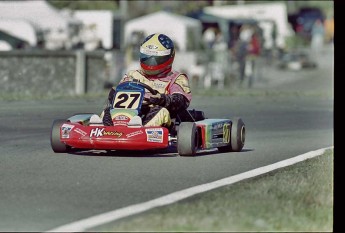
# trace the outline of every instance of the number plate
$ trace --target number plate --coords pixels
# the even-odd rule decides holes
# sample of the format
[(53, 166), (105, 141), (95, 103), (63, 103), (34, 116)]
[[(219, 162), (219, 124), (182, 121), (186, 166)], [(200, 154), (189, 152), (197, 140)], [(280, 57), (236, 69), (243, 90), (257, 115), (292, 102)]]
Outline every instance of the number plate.
[(142, 98), (141, 97), (142, 93), (140, 92), (130, 92), (118, 91), (115, 96), (114, 101), (114, 108), (129, 109), (137, 109), (139, 106), (140, 102)]

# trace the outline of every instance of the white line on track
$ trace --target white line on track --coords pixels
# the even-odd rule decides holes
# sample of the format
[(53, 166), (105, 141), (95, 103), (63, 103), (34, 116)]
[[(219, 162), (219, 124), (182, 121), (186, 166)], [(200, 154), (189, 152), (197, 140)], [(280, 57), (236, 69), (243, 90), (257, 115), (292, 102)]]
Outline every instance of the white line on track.
[(47, 231), (48, 232), (82, 232), (94, 227), (136, 214), (158, 207), (168, 205), (197, 194), (228, 185), (250, 178), (264, 174), (283, 167), (289, 166), (307, 159), (322, 155), (327, 149), (331, 149), (334, 147), (328, 147), (305, 153), (292, 158), (288, 159), (269, 165), (255, 169), (236, 175), (225, 178), (212, 182), (196, 186), (166, 195), (149, 201), (129, 206), (108, 212), (84, 219)]

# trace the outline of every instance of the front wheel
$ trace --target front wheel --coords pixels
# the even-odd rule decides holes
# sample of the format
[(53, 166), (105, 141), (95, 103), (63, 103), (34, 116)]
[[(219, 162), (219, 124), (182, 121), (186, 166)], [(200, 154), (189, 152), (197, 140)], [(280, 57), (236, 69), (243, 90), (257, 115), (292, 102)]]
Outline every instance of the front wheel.
[(67, 120), (59, 119), (58, 120), (54, 120), (53, 124), (52, 124), (50, 141), (51, 143), (52, 150), (57, 153), (63, 153), (68, 151), (69, 147), (65, 144), (60, 141), (60, 128), (64, 122), (65, 124)]
[(178, 153), (182, 156), (193, 156), (196, 154), (198, 141), (198, 136), (196, 124), (193, 122), (183, 122), (179, 125), (178, 129), (177, 142), (177, 147)]

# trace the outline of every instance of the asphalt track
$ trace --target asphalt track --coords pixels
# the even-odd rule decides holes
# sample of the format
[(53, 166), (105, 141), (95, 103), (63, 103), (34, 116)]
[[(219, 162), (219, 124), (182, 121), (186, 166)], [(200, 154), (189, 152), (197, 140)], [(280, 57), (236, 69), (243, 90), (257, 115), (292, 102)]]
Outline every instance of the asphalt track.
[[(0, 231), (46, 231), (75, 221), (123, 207), (157, 198), (173, 192), (227, 177), (287, 159), (316, 149), (333, 146), (333, 76), (332, 67), (334, 54), (328, 51), (320, 58), (322, 63), (318, 69), (295, 72), (289, 71), (279, 71), (276, 80), (267, 80), (267, 84), (253, 89), (255, 94), (220, 97), (194, 96), (191, 108), (203, 110), (208, 118), (231, 118), (239, 115), (246, 124), (247, 134), (245, 147), (241, 153), (223, 153), (213, 152), (200, 154), (195, 157), (183, 157), (173, 154), (166, 156), (154, 154), (138, 154), (94, 152), (90, 151), (65, 154), (55, 154), (51, 149), (49, 140), (51, 123), (54, 119), (65, 118), (80, 112), (100, 112), (105, 100), (100, 98), (89, 100), (76, 99), (68, 100), (42, 100), (0, 101)], [(270, 95), (266, 90), (275, 92)]]

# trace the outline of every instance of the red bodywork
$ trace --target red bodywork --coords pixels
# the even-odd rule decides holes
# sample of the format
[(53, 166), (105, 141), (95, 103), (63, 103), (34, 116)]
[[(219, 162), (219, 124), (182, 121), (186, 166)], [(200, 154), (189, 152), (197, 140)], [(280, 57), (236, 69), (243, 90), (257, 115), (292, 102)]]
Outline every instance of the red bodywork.
[(169, 133), (167, 128), (161, 127), (130, 127), (122, 125), (114, 126), (105, 126), (101, 125), (97, 126), (88, 126), (77, 123), (65, 122), (60, 128), (60, 138), (62, 142), (71, 147), (85, 149), (101, 149), (106, 150), (110, 149), (117, 150), (137, 150), (160, 149), (167, 148), (169, 144)]

